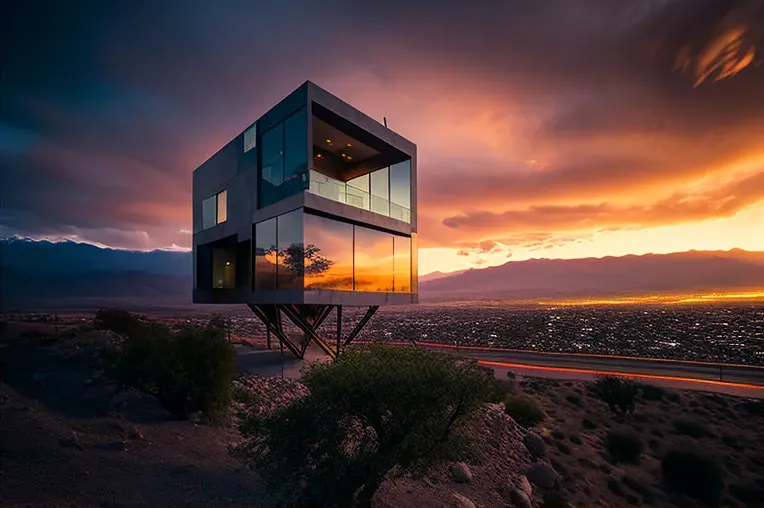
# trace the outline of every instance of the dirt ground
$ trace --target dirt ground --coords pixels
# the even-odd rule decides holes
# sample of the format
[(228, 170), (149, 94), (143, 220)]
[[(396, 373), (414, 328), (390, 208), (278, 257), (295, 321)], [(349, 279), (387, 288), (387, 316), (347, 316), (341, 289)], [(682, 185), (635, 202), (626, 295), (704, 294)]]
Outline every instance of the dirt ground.
[[(209, 426), (197, 421), (172, 421), (152, 397), (133, 391), (117, 393), (91, 350), (96, 336), (65, 328), (53, 339), (48, 324), (13, 324), (3, 330), (0, 345), (0, 452), (3, 458), (0, 503), (5, 507), (118, 507), (151, 506), (257, 507), (270, 505), (266, 490), (256, 475), (228, 454), (228, 446), (238, 441), (237, 432), (230, 426)], [(668, 391), (658, 400), (639, 400), (634, 415), (619, 418), (589, 392), (586, 382), (527, 378), (505, 384), (509, 392), (533, 395), (547, 415), (534, 429), (546, 442), (546, 457), (537, 460), (548, 463), (560, 474), (562, 486), (573, 506), (696, 506), (687, 499), (669, 492), (660, 479), (660, 458), (670, 449), (694, 449), (717, 460), (726, 474), (725, 506), (764, 506), (764, 417), (759, 406), (749, 400), (700, 392)], [(512, 506), (510, 492), (534, 462), (522, 440), (527, 432), (503, 414), (503, 405), (488, 408), (472, 432), (482, 443), (482, 460), (468, 465), (474, 479), (468, 483), (456, 483), (446, 467), (422, 481), (402, 480), (385, 483), (375, 500), (376, 508), (470, 506), (454, 495), (459, 494), (480, 508)], [(601, 444), (605, 435), (614, 429), (637, 433), (645, 446), (638, 462), (633, 464), (616, 463)], [(681, 425), (684, 420), (698, 423), (703, 431), (686, 432)], [(540, 490), (533, 486), (532, 506), (541, 506)]]

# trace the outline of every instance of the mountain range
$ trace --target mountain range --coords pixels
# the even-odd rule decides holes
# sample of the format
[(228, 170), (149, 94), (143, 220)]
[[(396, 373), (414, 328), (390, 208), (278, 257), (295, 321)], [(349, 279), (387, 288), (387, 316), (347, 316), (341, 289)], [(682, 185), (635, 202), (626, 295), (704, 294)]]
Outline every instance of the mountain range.
[[(707, 291), (761, 290), (764, 286), (764, 252), (752, 252), (736, 249), (729, 251), (693, 251), (670, 254), (576, 259), (572, 260), (540, 259), (508, 262), (500, 266), (446, 273), (436, 272), (420, 277), (419, 291), (421, 300), (513, 299), (522, 300), (625, 295), (638, 295), (648, 293), (685, 293)], [(12, 238), (0, 240), (2, 303), (5, 310), (27, 310), (80, 301), (126, 301), (185, 306), (191, 304), (192, 272), (192, 254), (188, 252), (158, 250), (147, 252), (112, 249), (68, 241), (56, 242)]]

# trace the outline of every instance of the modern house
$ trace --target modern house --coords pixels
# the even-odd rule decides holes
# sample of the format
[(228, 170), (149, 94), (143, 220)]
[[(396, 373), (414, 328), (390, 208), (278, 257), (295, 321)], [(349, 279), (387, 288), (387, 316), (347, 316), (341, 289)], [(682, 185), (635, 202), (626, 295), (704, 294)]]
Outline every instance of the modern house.
[[(193, 172), (193, 213), (194, 303), (247, 304), (266, 326), (292, 353), (301, 358), (311, 339), (332, 357), (356, 336), (380, 306), (418, 303), (417, 280), (416, 145), (309, 81), (278, 103)], [(367, 306), (367, 313), (348, 336), (341, 338), (342, 306)], [(333, 339), (322, 338), (317, 330), (333, 309), (337, 309), (337, 332)], [(283, 334), (282, 315), (301, 328), (305, 338), (298, 343)]]

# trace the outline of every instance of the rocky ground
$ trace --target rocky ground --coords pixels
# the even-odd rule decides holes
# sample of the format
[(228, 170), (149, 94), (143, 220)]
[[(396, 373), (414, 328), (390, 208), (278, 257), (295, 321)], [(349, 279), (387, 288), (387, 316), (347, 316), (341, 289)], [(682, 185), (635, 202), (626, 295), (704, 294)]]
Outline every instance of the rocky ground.
[[(245, 468), (227, 452), (239, 439), (233, 425), (210, 426), (198, 421), (171, 421), (153, 398), (134, 391), (117, 393), (92, 352), (110, 336), (64, 328), (55, 339), (44, 325), (9, 325), (0, 339), (0, 405), (0, 451), (2, 455), (2, 506), (88, 507), (93, 506), (269, 506), (267, 492), (254, 473)], [(480, 457), (468, 463), (450, 464), (418, 481), (406, 479), (385, 483), (374, 500), (377, 507), (542, 507), (545, 492), (562, 492), (572, 506), (696, 506), (693, 502), (668, 490), (661, 480), (660, 459), (668, 449), (698, 449), (718, 462), (725, 474), (724, 506), (764, 506), (764, 416), (751, 401), (699, 392), (666, 392), (656, 400), (639, 400), (633, 416), (616, 416), (588, 390), (587, 383), (528, 378), (505, 383), (506, 393), (532, 395), (544, 411), (546, 417), (531, 429), (521, 428), (505, 411), (504, 404), (485, 405), (470, 431), (480, 443)], [(250, 393), (255, 404), (247, 408), (264, 415), (306, 392), (298, 381), (278, 378), (248, 377), (237, 380), (235, 390)], [(626, 431), (637, 435), (645, 447), (636, 463), (621, 463), (607, 452), (602, 442), (610, 431)], [(700, 424), (691, 431), (680, 423), (688, 421)]]

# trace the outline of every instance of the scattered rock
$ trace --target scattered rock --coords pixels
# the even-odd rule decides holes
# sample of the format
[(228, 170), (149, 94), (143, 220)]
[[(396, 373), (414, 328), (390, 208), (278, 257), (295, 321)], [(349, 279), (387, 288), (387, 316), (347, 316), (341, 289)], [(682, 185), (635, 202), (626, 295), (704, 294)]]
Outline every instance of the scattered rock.
[(450, 472), (454, 481), (458, 483), (471, 483), (473, 476), (469, 466), (462, 462), (457, 462), (459, 463), (452, 464), (450, 468)]
[(532, 495), (532, 487), (527, 477), (523, 475), (521, 476), (517, 486), (519, 490), (520, 490), (526, 495), (529, 500)]
[(131, 425), (127, 430), (127, 436), (129, 439), (138, 440), (143, 439), (143, 434), (141, 430), (138, 426), (134, 425)]
[(560, 480), (560, 475), (555, 471), (553, 467), (545, 463), (539, 463), (534, 465), (527, 471), (526, 476), (531, 483), (543, 489), (550, 489), (556, 486)]
[(78, 437), (77, 433), (73, 431), (71, 434), (59, 440), (60, 445), (68, 448), (72, 448), (80, 450), (84, 449), (80, 443)]
[(528, 432), (524, 439), (524, 443), (529, 452), (534, 458), (538, 458), (542, 457), (546, 455), (547, 448), (546, 444), (541, 436), (534, 432)]
[(451, 504), (452, 508), (476, 508), (476, 505), (469, 499), (462, 495), (457, 493), (453, 493), (453, 501)]
[(532, 504), (530, 500), (528, 495), (522, 490), (518, 489), (511, 491), (510, 498), (513, 506), (519, 508), (532, 508)]

